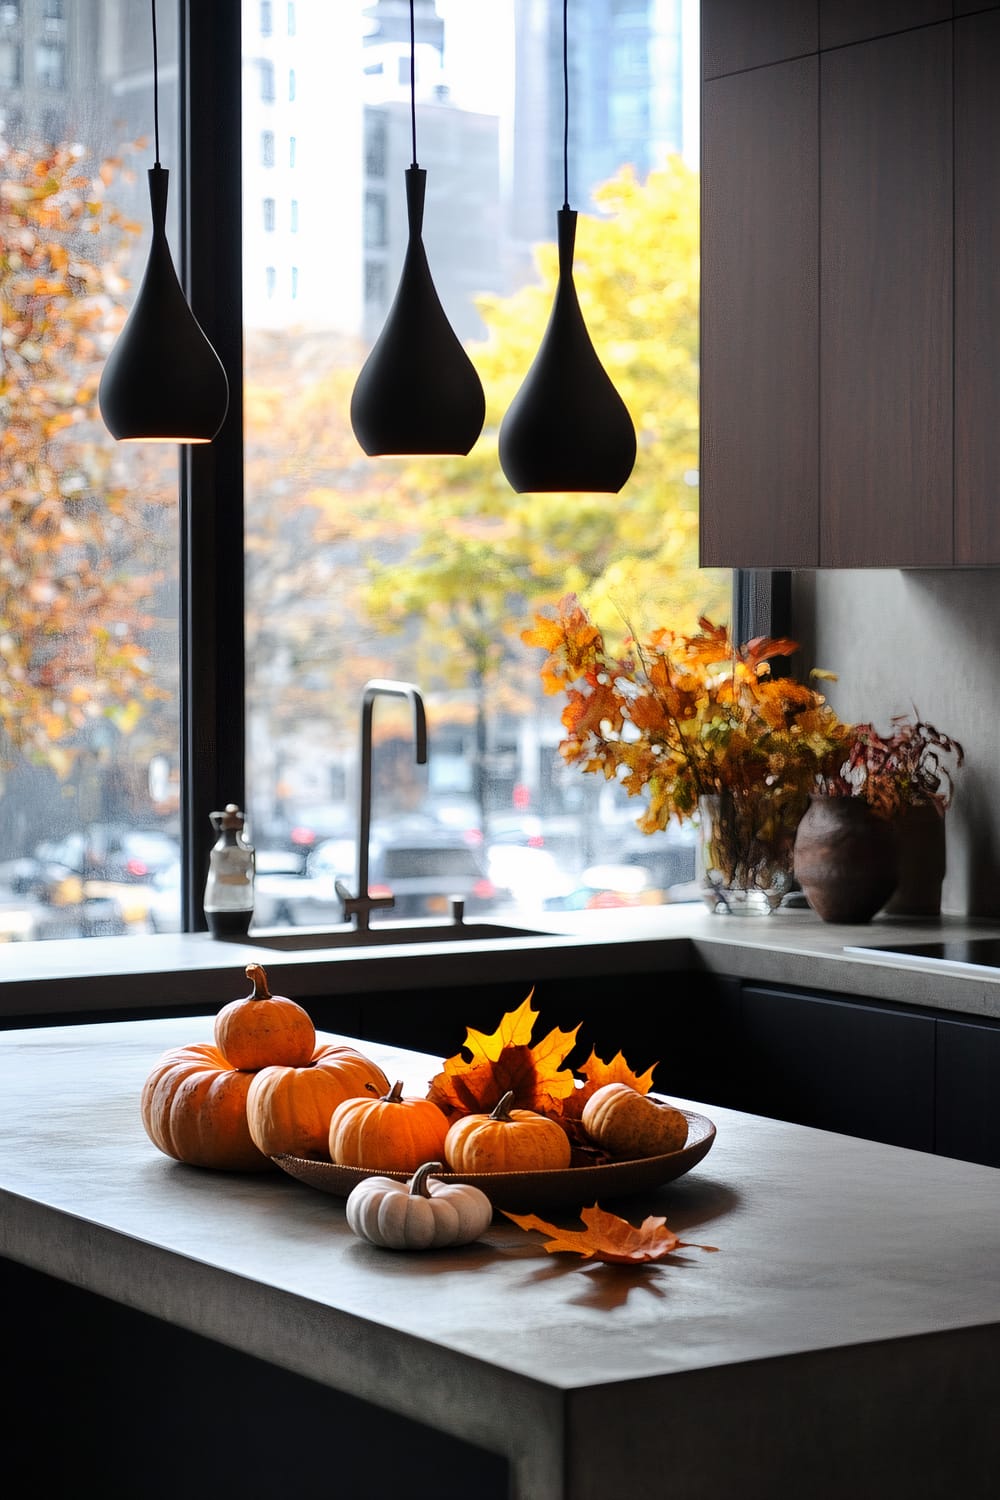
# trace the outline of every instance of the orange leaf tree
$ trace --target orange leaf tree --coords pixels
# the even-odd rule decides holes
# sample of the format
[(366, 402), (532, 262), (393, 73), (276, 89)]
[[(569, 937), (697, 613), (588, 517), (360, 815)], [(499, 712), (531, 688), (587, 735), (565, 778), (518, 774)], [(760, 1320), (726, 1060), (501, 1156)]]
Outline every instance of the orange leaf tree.
[(155, 467), (126, 469), (98, 418), (96, 396), (103, 363), (123, 316), (115, 297), (124, 287), (123, 266), (135, 229), (107, 201), (106, 190), (124, 163), (110, 160), (89, 172), (84, 148), (64, 145), (36, 151), (16, 150), (0, 141), (0, 648), (0, 766), (19, 758), (67, 774), (91, 725), (103, 719), (130, 733), (147, 705), (164, 694), (151, 678), (144, 641), (159, 580), (151, 539), (162, 534), (165, 506)]

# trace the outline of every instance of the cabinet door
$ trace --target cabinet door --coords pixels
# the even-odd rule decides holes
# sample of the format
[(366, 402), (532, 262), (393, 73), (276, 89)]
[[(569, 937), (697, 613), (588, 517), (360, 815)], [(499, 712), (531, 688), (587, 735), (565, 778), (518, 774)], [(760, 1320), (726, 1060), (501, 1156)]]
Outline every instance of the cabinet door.
[(832, 48), (885, 35), (906, 29), (952, 19), (952, 0), (820, 0), (819, 36), (821, 48)]
[(818, 60), (813, 56), (708, 81), (703, 86), (701, 353), (701, 565), (713, 567), (812, 567), (818, 563), (818, 296), (816, 274), (818, 186)]
[(877, 1141), (931, 1152), (934, 1147), (934, 1017), (884, 1007), (746, 984), (743, 989), (742, 1064), (746, 1095), (739, 1107), (781, 1119)]
[(1000, 242), (1000, 178), (996, 169), (1000, 154), (1000, 111), (997, 107), (997, 84), (1000, 77), (1000, 11), (995, 10), (958, 21), (955, 26), (955, 541), (958, 564), (1000, 565), (1000, 450), (997, 443), (997, 415), (1000, 410), (1000, 288), (998, 284), (996, 247)]
[(937, 1020), (935, 1149), (937, 1153), (1000, 1168), (1000, 1025), (967, 1021)]
[(822, 566), (944, 566), (952, 562), (952, 316), (952, 50), (950, 25), (927, 27), (821, 55), (820, 315), (822, 332), (820, 383), (820, 561)]
[(701, 27), (703, 76), (707, 78), (794, 58), (816, 50), (818, 42), (818, 0), (755, 0), (751, 5), (745, 0), (701, 0)]

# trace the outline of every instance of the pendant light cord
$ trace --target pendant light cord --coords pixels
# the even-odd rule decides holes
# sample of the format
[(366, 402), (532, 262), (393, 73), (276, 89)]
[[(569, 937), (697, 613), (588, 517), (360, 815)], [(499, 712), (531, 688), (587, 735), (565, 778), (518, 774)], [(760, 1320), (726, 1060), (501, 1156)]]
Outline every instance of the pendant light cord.
[(415, 41), (414, 0), (409, 0), (410, 38), (410, 73), (411, 115), (412, 166), (417, 168), (416, 127), (415, 81)]
[(153, 59), (154, 76), (153, 81), (155, 166), (160, 167), (158, 108), (158, 62), (156, 16), (156, 5), (155, 0), (151, 0), (152, 27)]
[(563, 0), (563, 68), (564, 102), (563, 151), (564, 183), (564, 208), (569, 209), (568, 180), (569, 92), (568, 47), (568, 0)]

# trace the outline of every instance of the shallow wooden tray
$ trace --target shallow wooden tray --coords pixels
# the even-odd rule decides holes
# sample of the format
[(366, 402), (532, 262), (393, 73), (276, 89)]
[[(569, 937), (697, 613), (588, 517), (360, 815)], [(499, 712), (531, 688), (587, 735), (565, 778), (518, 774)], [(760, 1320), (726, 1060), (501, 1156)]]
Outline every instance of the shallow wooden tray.
[[(715, 1140), (716, 1130), (713, 1122), (698, 1113), (682, 1110), (688, 1121), (688, 1137), (683, 1149), (649, 1158), (557, 1170), (488, 1174), (434, 1173), (440, 1180), (475, 1184), (488, 1196), (495, 1207), (518, 1212), (582, 1207), (646, 1191), (682, 1176), (704, 1159)], [(298, 1180), (325, 1193), (346, 1198), (355, 1185), (368, 1177), (381, 1176), (406, 1182), (413, 1173), (348, 1167), (284, 1154), (272, 1157), (279, 1168)]]

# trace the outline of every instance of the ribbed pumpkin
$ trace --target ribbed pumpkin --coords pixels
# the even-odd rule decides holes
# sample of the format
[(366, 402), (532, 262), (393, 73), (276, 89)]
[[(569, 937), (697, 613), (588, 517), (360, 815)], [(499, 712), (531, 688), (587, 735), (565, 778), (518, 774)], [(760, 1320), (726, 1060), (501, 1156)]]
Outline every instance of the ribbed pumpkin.
[(375, 1245), (389, 1249), (420, 1250), (464, 1245), (478, 1238), (491, 1223), (493, 1212), (492, 1202), (481, 1190), (470, 1184), (446, 1183), (430, 1175), (441, 1170), (441, 1163), (434, 1162), (423, 1164), (406, 1184), (380, 1176), (369, 1177), (353, 1188), (346, 1201), (346, 1218), (353, 1233)]
[(330, 1122), (335, 1108), (346, 1099), (362, 1096), (370, 1100), (372, 1089), (380, 1095), (389, 1092), (389, 1080), (373, 1061), (349, 1046), (331, 1043), (318, 1045), (310, 1063), (302, 1067), (267, 1066), (253, 1076), (247, 1098), (247, 1115), (251, 1137), (265, 1155), (287, 1154), (319, 1160), (329, 1159)]
[(448, 1127), (447, 1118), (434, 1103), (424, 1098), (403, 1098), (402, 1083), (397, 1081), (384, 1096), (349, 1099), (338, 1105), (331, 1118), (329, 1134), (330, 1157), (337, 1164), (359, 1167), (412, 1172), (427, 1161), (441, 1158)]
[(450, 1126), (445, 1143), (445, 1157), (452, 1171), (459, 1173), (486, 1173), (555, 1170), (570, 1167), (571, 1151), (569, 1138), (557, 1122), (533, 1111), (509, 1108), (514, 1092), (507, 1092), (490, 1114), (473, 1114), (459, 1118)]
[(212, 1043), (202, 1043), (171, 1049), (161, 1057), (144, 1082), (140, 1106), (142, 1122), (151, 1140), (163, 1153), (179, 1161), (202, 1167), (241, 1171), (270, 1169), (273, 1165), (251, 1140), (246, 1111), (247, 1094), (254, 1075), (236, 1069)]
[(292, 999), (270, 993), (266, 973), (259, 964), (246, 965), (245, 973), (253, 987), (250, 995), (230, 1002), (219, 1011), (215, 1019), (214, 1032), (216, 1046), (233, 1067), (253, 1071), (272, 1065), (300, 1067), (310, 1064), (316, 1044), (315, 1028), (307, 1012)]
[(612, 1082), (601, 1087), (587, 1100), (582, 1113), (582, 1123), (587, 1133), (596, 1143), (615, 1156), (627, 1159), (639, 1159), (680, 1150), (686, 1142), (689, 1122), (683, 1113), (668, 1103), (640, 1093), (631, 1086), (621, 1082)]

